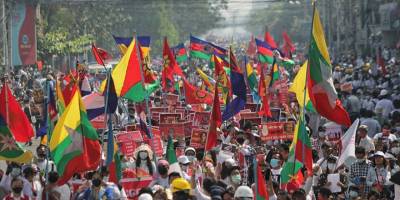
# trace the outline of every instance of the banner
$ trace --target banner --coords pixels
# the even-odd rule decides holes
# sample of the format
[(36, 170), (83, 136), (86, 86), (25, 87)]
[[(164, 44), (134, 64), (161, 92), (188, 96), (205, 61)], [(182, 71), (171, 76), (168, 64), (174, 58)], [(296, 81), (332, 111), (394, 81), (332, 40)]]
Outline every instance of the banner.
[(192, 123), (192, 126), (195, 127), (199, 128), (208, 129), (209, 126), (210, 116), (211, 113), (209, 112), (196, 112), (195, 111), (194, 116)]
[(180, 113), (160, 113), (159, 116), (159, 123), (161, 124), (172, 123), (176, 123), (180, 120), (182, 119), (182, 114)]
[(196, 148), (204, 148), (204, 144), (205, 146), (208, 131), (203, 129), (195, 128), (193, 128), (192, 131), (190, 143), (190, 147)]
[(141, 179), (135, 178), (125, 178), (120, 180), (120, 182), (125, 191), (128, 198), (129, 199), (136, 199), (138, 198), (138, 194), (140, 190), (140, 189), (148, 187), (152, 180), (152, 177), (147, 177), (143, 178), (139, 178)]
[(95, 129), (105, 129), (106, 125), (104, 121), (105, 119), (105, 115), (103, 114), (95, 118), (90, 121), (92, 125)]
[(185, 124), (181, 122), (179, 123), (167, 123), (169, 124), (164, 123), (160, 123), (159, 126), (159, 127), (162, 137), (166, 139), (168, 135), (173, 135), (174, 139), (176, 139), (180, 137), (185, 137)]
[(34, 5), (25, 2), (21, 0), (15, 0), (15, 7), (12, 12), (11, 23), (11, 50), (12, 64), (13, 66), (22, 65), (32, 65), (36, 63), (36, 40), (35, 27), (36, 11)]
[(274, 140), (278, 140), (282, 139), (287, 140), (293, 139), (294, 135), (295, 124), (292, 120), (288, 122), (271, 122), (263, 123), (262, 125), (262, 129), (261, 134), (260, 136), (262, 141)]
[(136, 147), (140, 145), (141, 141), (142, 143), (143, 141), (142, 135), (140, 131), (122, 131), (120, 132), (119, 132), (115, 135), (117, 143), (121, 144), (120, 145), (120, 150), (122, 154), (128, 157), (133, 157)]

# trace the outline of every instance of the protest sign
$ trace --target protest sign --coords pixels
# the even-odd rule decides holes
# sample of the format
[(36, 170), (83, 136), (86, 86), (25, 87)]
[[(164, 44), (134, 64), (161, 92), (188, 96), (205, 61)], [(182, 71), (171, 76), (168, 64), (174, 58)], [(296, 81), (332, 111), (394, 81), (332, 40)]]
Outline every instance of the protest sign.
[(178, 123), (160, 123), (159, 126), (160, 131), (163, 138), (166, 138), (169, 137), (167, 136), (172, 134), (174, 138), (183, 137), (185, 137), (185, 123), (181, 122), (176, 122)]
[(246, 97), (246, 102), (251, 103), (253, 103), (253, 95), (251, 94), (247, 94)]
[(283, 140), (293, 139), (295, 126), (295, 123), (291, 121), (287, 122), (267, 122), (262, 124), (262, 129), (261, 134), (260, 136), (262, 141), (275, 140), (285, 139)]
[(96, 129), (105, 129), (105, 125), (106, 125), (104, 121), (105, 119), (105, 115), (103, 114), (91, 120), (91, 122), (92, 126)]
[(143, 178), (124, 178), (120, 180), (120, 182), (125, 191), (126, 195), (127, 195), (128, 199), (137, 199), (140, 189), (148, 187), (152, 180), (152, 177), (145, 177)]
[(119, 132), (115, 135), (117, 143), (119, 143), (120, 149), (122, 154), (128, 157), (132, 157), (136, 148), (139, 145), (136, 143), (140, 143), (144, 141), (143, 140), (142, 135), (140, 131), (122, 131), (120, 132)]
[(161, 124), (172, 123), (176, 123), (182, 118), (182, 114), (180, 113), (160, 113), (159, 116), (159, 123)]
[(152, 113), (155, 112), (160, 113), (164, 112), (168, 112), (168, 107), (151, 107), (150, 109)]
[(288, 104), (288, 87), (287, 80), (279, 80), (275, 82), (274, 83), (272, 87), (273, 91), (275, 91), (277, 95), (278, 99), (278, 102), (281, 104)]
[(326, 123), (324, 126), (326, 130), (325, 129), (325, 134), (327, 137), (329, 141), (338, 141), (342, 137), (343, 133), (342, 129), (340, 125), (333, 122), (328, 122), (330, 123)]
[(165, 100), (168, 106), (169, 105), (177, 105), (177, 103), (179, 100), (179, 96), (174, 94), (168, 94), (165, 96)]
[(194, 114), (194, 118), (192, 122), (192, 126), (194, 127), (203, 128), (208, 128), (209, 124), (210, 116), (210, 112), (195, 112)]
[(206, 142), (207, 133), (208, 131), (204, 129), (194, 128), (193, 127), (192, 131), (190, 143), (190, 146), (194, 148), (204, 148), (204, 145)]
[(246, 109), (250, 109), (251, 112), (256, 112), (259, 108), (261, 106), (257, 106), (259, 105), (255, 103), (246, 103), (245, 108)]

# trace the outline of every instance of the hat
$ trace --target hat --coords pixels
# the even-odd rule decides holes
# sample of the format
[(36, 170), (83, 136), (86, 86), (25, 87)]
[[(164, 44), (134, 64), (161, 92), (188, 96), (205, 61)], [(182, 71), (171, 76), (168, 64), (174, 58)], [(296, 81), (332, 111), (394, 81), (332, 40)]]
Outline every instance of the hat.
[(160, 161), (159, 159), (157, 165), (159, 166), (163, 165), (164, 166), (169, 166), (169, 165), (168, 161), (164, 159), (160, 159)]
[(381, 91), (379, 95), (380, 96), (384, 96), (388, 94), (388, 91), (385, 89), (381, 90)]
[(240, 197), (248, 198), (252, 198), (254, 197), (253, 192), (251, 188), (247, 186), (239, 186), (236, 190), (234, 196), (234, 198), (242, 198)]
[(360, 125), (358, 129), (361, 130), (368, 130), (368, 126), (366, 125)]
[(145, 193), (141, 194), (138, 198), (138, 200), (153, 200), (153, 199), (151, 195), (147, 193)]
[(191, 151), (190, 150), (194, 152), (195, 154), (196, 152), (196, 151), (193, 147), (189, 147), (185, 149), (185, 154), (187, 151)]
[(182, 155), (178, 157), (178, 161), (179, 163), (184, 165), (190, 163), (190, 161), (187, 156), (183, 155)]
[(153, 151), (152, 151), (150, 146), (146, 144), (141, 144), (140, 146), (135, 149), (134, 155), (133, 155), (136, 160), (137, 158), (137, 156), (139, 152), (143, 151), (147, 151), (150, 159), (151, 161), (153, 158)]
[(380, 156), (385, 157), (385, 155), (382, 151), (378, 151), (372, 156), (377, 157), (375, 156)]
[(191, 186), (189, 182), (183, 178), (177, 178), (173, 180), (171, 184), (171, 189), (172, 193), (176, 193), (174, 192), (180, 191), (191, 190)]
[(384, 158), (387, 159), (392, 160), (396, 160), (396, 159), (392, 153), (388, 153), (388, 152), (384, 154)]

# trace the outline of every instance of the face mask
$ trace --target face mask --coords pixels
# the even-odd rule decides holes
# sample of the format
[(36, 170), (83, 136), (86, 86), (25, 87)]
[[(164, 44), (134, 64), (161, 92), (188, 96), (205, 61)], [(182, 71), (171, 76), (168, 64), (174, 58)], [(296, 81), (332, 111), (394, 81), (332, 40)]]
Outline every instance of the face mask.
[(13, 187), (12, 190), (14, 193), (19, 194), (21, 193), (23, 188), (21, 187)]
[(241, 181), (241, 176), (239, 175), (235, 175), (231, 176), (231, 179), (234, 184), (239, 184)]
[(103, 177), (103, 182), (108, 182), (109, 178), (110, 177)]
[(12, 177), (16, 177), (20, 175), (21, 173), (21, 169), (19, 168), (13, 168), (10, 174)]
[(187, 165), (181, 165), (181, 169), (184, 171), (187, 171)]
[(196, 159), (196, 157), (194, 156), (187, 156), (189, 160), (189, 161), (194, 162)]
[(148, 155), (148, 153), (146, 152), (139, 152), (139, 155), (140, 159), (144, 160), (147, 159)]
[(365, 161), (365, 159), (363, 158), (359, 159), (357, 159), (357, 162), (361, 163)]
[(162, 166), (163, 167), (158, 167), (158, 171), (160, 175), (166, 175), (168, 171), (168, 169), (166, 167)]
[(335, 163), (328, 163), (327, 166), (330, 171), (333, 171), (335, 167)]
[(101, 180), (99, 179), (93, 179), (92, 182), (93, 186), (98, 187), (101, 185)]
[(358, 195), (358, 193), (354, 191), (350, 191), (349, 194), (350, 197), (357, 197)]
[(391, 147), (391, 152), (396, 155), (400, 153), (400, 147), (393, 147), (392, 149)]
[(272, 168), (277, 168), (279, 165), (279, 160), (277, 159), (273, 159), (275, 158), (271, 159), (270, 164)]

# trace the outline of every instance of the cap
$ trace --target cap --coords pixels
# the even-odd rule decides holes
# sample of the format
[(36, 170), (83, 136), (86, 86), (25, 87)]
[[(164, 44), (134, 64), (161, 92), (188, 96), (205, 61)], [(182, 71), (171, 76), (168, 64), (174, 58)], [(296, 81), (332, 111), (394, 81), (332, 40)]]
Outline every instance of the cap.
[(187, 156), (183, 155), (182, 155), (178, 157), (178, 162), (181, 164), (185, 164), (183, 165), (190, 163), (190, 161)]
[(388, 91), (385, 89), (381, 90), (379, 97), (380, 96), (384, 96), (388, 94)]
[(159, 160), (157, 165), (159, 166), (162, 165), (169, 166), (169, 165), (168, 161), (164, 159), (161, 159)]
[(368, 126), (366, 125), (360, 125), (358, 129), (361, 130), (361, 129), (364, 130), (368, 130)]
[(138, 198), (138, 200), (153, 200), (153, 199), (151, 195), (147, 193), (145, 193), (141, 194)]
[(241, 197), (248, 198), (252, 198), (254, 197), (253, 192), (251, 188), (247, 186), (239, 186), (235, 192), (234, 197), (235, 198), (243, 198)]
[(172, 193), (174, 193), (178, 191), (191, 190), (191, 187), (189, 182), (183, 178), (177, 178), (173, 180), (171, 184), (171, 189)]
[(385, 154), (381, 151), (377, 151), (374, 155), (374, 157), (379, 156), (385, 157)]
[(384, 158), (387, 159), (392, 160), (396, 160), (396, 159), (392, 153), (387, 153), (389, 152), (385, 153)]
[(196, 153), (196, 151), (193, 147), (189, 147), (185, 149), (185, 154), (187, 151), (191, 151), (190, 150)]

